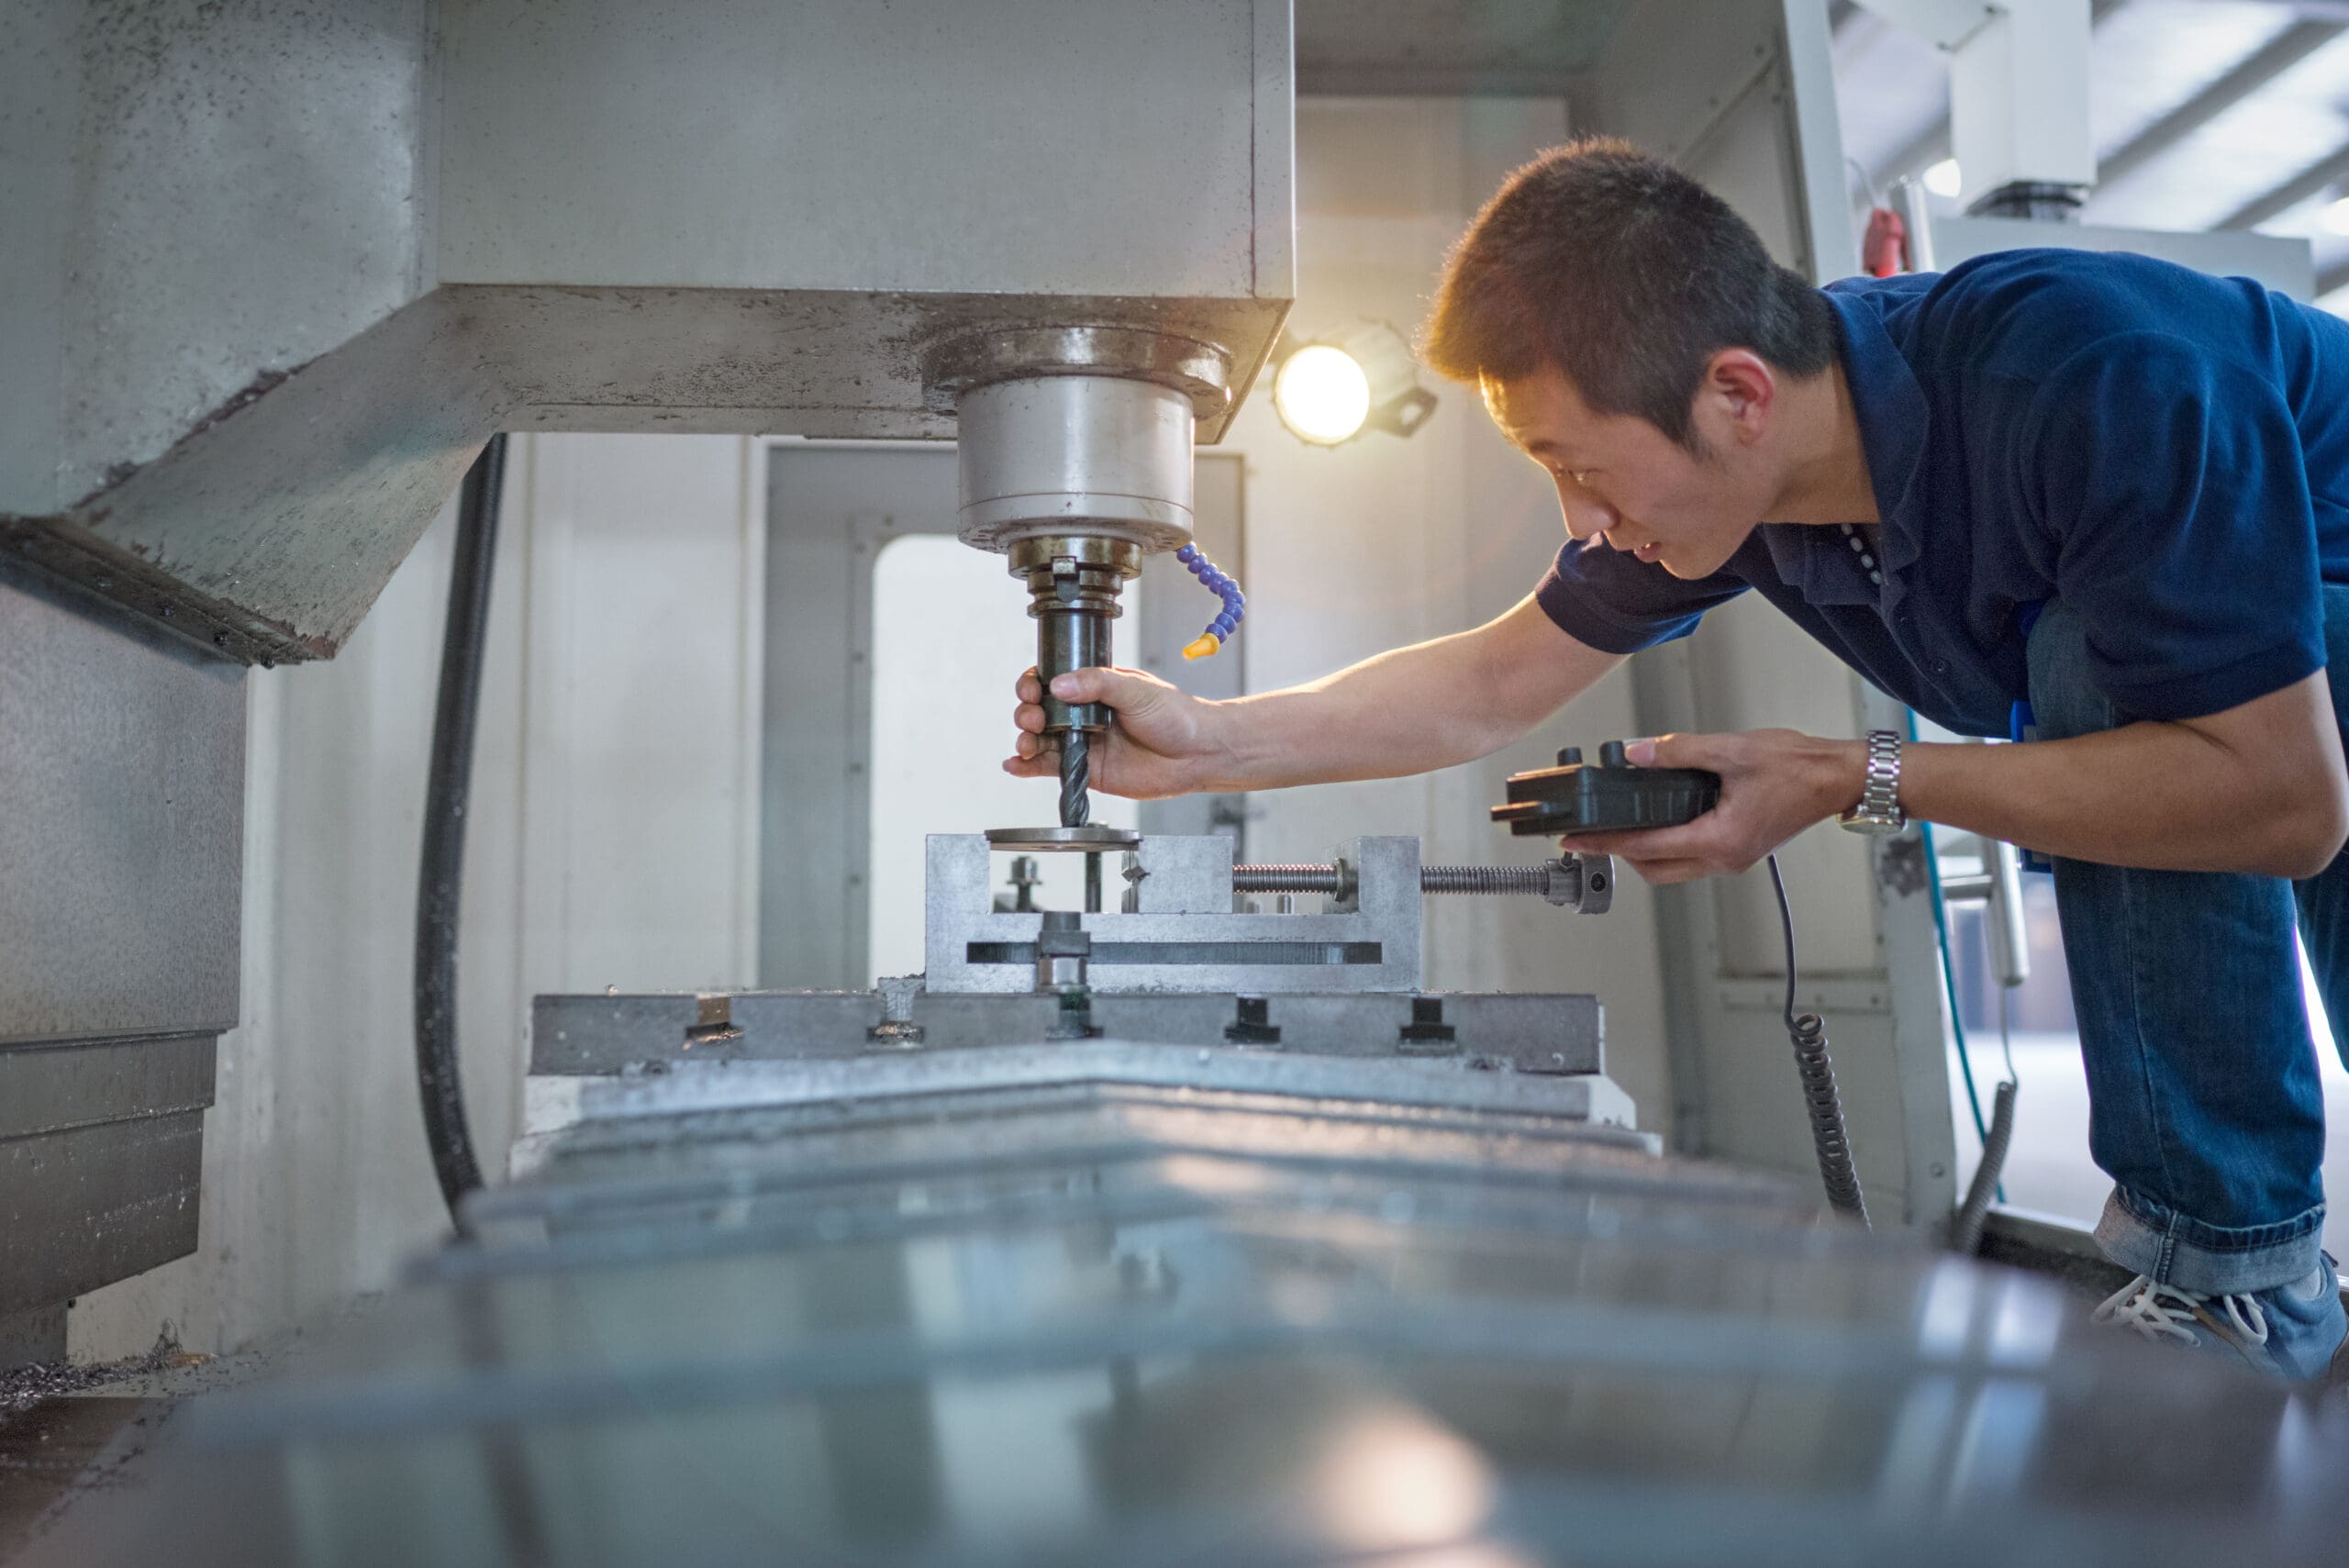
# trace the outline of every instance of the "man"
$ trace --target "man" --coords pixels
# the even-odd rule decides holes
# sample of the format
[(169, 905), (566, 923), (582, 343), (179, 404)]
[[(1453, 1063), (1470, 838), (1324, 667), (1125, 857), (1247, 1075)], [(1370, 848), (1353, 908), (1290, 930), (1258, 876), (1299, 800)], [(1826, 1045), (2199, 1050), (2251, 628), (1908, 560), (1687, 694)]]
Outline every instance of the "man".
[[(1750, 228), (1697, 184), (1619, 141), (1581, 141), (1517, 172), (1448, 259), (1422, 351), (1437, 372), (1478, 384), (1499, 428), (1554, 479), (1571, 540), (1529, 598), (1486, 627), (1386, 654), (1308, 685), (1223, 703), (1200, 702), (1134, 671), (1082, 671), (1055, 682), (1060, 695), (1114, 706), (1120, 726), (1093, 763), (1096, 786), (1135, 797), (1404, 774), (1480, 758), (1527, 732), (1631, 652), (1689, 632), (1707, 607), (1754, 589), (1876, 684), (1956, 732), (2004, 736), (2015, 704), (2030, 703), (2039, 740), (1999, 748), (1825, 740), (1781, 730), (1637, 742), (1631, 760), (1720, 773), (1719, 808), (1684, 827), (1576, 841), (1617, 853), (1658, 884), (1746, 869), (1797, 832), (1838, 813), (1862, 829), (1927, 818), (2054, 855), (2091, 1097), (2091, 1152), (2117, 1184), (2097, 1232), (2109, 1255), (2139, 1275), (2099, 1317), (2297, 1380), (2324, 1376), (2348, 1329), (2321, 1240), (2321, 1099), (2292, 944), (2304, 936), (2339, 1038), (2349, 1042), (2349, 784), (2327, 648), (2349, 643), (2349, 326), (2240, 280), (2216, 280), (2145, 259), (2043, 249), (1982, 258), (1942, 274), (1850, 280), (1819, 291), (1772, 262)], [(1015, 774), (1050, 776), (1033, 672), (1021, 682)]]

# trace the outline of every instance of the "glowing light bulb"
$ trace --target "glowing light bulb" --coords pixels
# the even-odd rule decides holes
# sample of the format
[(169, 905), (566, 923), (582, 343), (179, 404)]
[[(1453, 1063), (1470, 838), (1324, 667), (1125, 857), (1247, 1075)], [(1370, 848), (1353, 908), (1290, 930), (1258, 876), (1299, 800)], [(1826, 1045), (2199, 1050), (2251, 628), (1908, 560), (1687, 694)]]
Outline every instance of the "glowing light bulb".
[(1954, 199), (1963, 188), (1962, 169), (1954, 158), (1941, 161), (1928, 167), (1922, 173), (1922, 183), (1931, 194), (1945, 198)]
[(1293, 351), (1277, 370), (1272, 393), (1275, 410), (1285, 426), (1300, 439), (1316, 444), (1333, 445), (1348, 440), (1362, 428), (1371, 409), (1371, 386), (1364, 367), (1345, 350), (1329, 344), (1311, 344)]

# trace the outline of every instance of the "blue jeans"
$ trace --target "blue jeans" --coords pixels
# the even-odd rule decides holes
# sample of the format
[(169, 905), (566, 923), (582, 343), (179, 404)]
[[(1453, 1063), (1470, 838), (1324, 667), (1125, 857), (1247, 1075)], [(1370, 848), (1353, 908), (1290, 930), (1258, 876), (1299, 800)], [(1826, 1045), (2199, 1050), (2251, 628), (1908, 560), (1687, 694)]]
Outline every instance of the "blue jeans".
[[(2146, 871), (2057, 859), (2054, 874), (2090, 1096), (2090, 1153), (2116, 1184), (2095, 1234), (2115, 1263), (2184, 1289), (2209, 1294), (2255, 1291), (2304, 1279), (2318, 1263), (2324, 1211), (2320, 1166), (2324, 1145), (2322, 1099), (2294, 943), (2296, 927), (2304, 938), (2335, 1035), (2349, 1057), (2349, 855), (2303, 883), (2250, 875)], [(2097, 690), (2090, 675), (2081, 622), (2059, 602), (2049, 605), (2030, 635), (2030, 696), (2043, 740), (2103, 730), (2131, 721)], [(2336, 720), (2349, 718), (2349, 587), (2324, 590)]]

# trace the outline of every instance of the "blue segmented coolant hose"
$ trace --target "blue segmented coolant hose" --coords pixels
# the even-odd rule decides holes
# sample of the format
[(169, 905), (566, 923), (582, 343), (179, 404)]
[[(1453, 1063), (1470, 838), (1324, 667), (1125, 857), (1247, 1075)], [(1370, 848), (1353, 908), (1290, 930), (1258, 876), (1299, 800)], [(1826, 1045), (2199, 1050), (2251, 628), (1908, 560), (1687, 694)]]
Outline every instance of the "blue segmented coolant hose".
[(1219, 595), (1223, 606), (1201, 635), (1183, 650), (1186, 661), (1211, 656), (1233, 635), (1243, 617), (1246, 601), (1239, 584), (1201, 553), (1195, 545), (1186, 544), (1176, 551), (1176, 559), (1205, 586)]

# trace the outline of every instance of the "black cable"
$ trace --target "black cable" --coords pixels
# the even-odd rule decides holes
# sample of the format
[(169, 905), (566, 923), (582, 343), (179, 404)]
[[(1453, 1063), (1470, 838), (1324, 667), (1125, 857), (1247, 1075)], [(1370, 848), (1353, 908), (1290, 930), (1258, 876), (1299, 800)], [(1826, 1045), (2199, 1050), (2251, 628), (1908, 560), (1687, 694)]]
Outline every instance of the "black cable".
[(1797, 967), (1794, 931), (1790, 905), (1776, 853), (1766, 857), (1782, 923), (1787, 973), (1784, 1018), (1795, 1054), (1822, 1182), (1831, 1208), (1854, 1218), (1865, 1227), (1868, 1222), (1829, 1054), (1823, 1019), (1815, 1012), (1796, 1015)]
[(453, 1220), (464, 1195), (484, 1184), (464, 1112), (457, 1041), (457, 955), (465, 827), (507, 444), (503, 432), (493, 435), (461, 483), (451, 585), (430, 754), (419, 870), (414, 991), (417, 1079), (431, 1162)]

